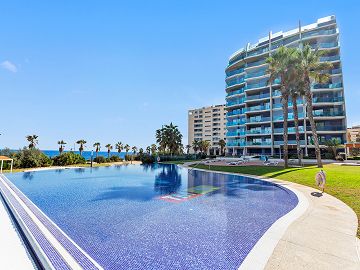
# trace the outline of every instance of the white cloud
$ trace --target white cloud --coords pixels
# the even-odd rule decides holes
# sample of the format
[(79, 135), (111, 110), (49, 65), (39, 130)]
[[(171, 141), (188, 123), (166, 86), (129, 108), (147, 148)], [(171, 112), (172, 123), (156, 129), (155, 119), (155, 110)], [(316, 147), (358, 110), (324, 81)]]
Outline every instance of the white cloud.
[(11, 62), (7, 60), (5, 61), (3, 61), (0, 65), (3, 68), (11, 72), (16, 73), (18, 70), (16, 66), (16, 65)]

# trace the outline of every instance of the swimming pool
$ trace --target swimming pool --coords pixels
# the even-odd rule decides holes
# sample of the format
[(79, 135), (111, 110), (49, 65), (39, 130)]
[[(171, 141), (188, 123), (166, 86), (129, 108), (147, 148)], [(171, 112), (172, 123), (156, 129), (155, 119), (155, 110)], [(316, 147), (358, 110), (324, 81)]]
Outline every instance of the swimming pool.
[(105, 269), (237, 269), (254, 246), (273, 223), (293, 209), (298, 203), (298, 198), (293, 192), (279, 185), (247, 177), (185, 169), (174, 165), (125, 165), (117, 166), (81, 169), (54, 170), (8, 174), (7, 177), (72, 239)]

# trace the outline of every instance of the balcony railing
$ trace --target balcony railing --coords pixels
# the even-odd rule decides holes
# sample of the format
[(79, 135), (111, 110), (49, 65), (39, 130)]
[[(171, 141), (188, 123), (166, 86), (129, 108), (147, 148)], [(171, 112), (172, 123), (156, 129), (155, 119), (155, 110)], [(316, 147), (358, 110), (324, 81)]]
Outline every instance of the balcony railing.
[(251, 130), (247, 130), (246, 133), (247, 134), (251, 135), (254, 134), (271, 134), (271, 129), (249, 129)]
[(234, 91), (228, 93), (227, 96), (231, 96), (244, 93), (244, 88), (241, 88), (241, 89)]
[(232, 126), (241, 125), (245, 124), (246, 121), (244, 120), (240, 120), (242, 121), (235, 121), (227, 122), (226, 126), (227, 125), (228, 126)]
[(249, 112), (258, 111), (265, 110), (269, 110), (270, 108), (270, 104), (265, 104), (267, 105), (261, 105), (250, 107), (247, 108), (248, 113)]
[(231, 116), (243, 114), (246, 112), (246, 108), (242, 108), (244, 109), (240, 109), (234, 110), (232, 111), (227, 113), (226, 115), (229, 116)]
[(226, 83), (226, 87), (228, 87), (239, 84), (244, 83), (245, 81), (244, 77), (239, 77), (241, 78), (237, 78), (230, 80)]
[(317, 117), (325, 117), (340, 116), (344, 116), (344, 111), (326, 111), (318, 110), (314, 110), (313, 113), (314, 116)]
[(245, 144), (247, 144), (247, 146), (267, 146), (271, 145), (271, 141), (260, 141), (262, 142), (254, 141), (249, 141)]
[[(279, 115), (281, 116), (275, 116), (273, 117), (274, 121), (277, 121), (284, 120), (283, 117), (283, 115)], [(294, 115), (291, 113), (289, 113), (288, 116), (288, 120), (292, 120), (294, 119)], [(299, 113), (298, 116), (299, 119), (304, 118), (304, 114), (303, 113)]]
[(331, 62), (332, 61), (336, 61), (340, 60), (340, 56), (338, 55), (334, 55), (336, 56), (326, 56), (320, 57), (320, 58), (319, 60), (324, 62), (325, 61)]
[[(317, 124), (316, 129), (318, 131), (346, 131), (346, 127), (344, 126), (331, 126), (333, 125), (319, 126)], [(311, 127), (309, 126), (307, 126), (307, 131), (311, 131)]]
[[(274, 141), (274, 145), (284, 145), (284, 141)], [(296, 145), (296, 143), (297, 145), (296, 140), (290, 140), (289, 139), (288, 144), (292, 145)], [(300, 144), (303, 145), (305, 144), (305, 141), (304, 140), (300, 140)]]
[(248, 79), (262, 76), (267, 75), (267, 71), (266, 70), (262, 70), (262, 71), (251, 73), (246, 74), (245, 78)]
[(329, 35), (334, 34), (336, 33), (336, 29), (332, 29), (328, 30), (320, 30), (308, 32), (302, 34), (302, 38), (305, 38), (313, 36), (324, 35)]
[(259, 60), (259, 61), (247, 63), (245, 67), (252, 67), (264, 64), (266, 63), (266, 60)]
[(244, 103), (245, 101), (245, 99), (239, 99), (241, 100), (230, 101), (226, 103), (226, 106), (229, 106), (227, 107), (231, 106)]
[[(284, 129), (282, 128), (274, 128), (274, 133), (284, 133)], [(288, 133), (295, 133), (296, 131), (295, 127), (289, 127), (288, 129)], [(299, 132), (304, 132), (304, 128), (303, 126), (299, 126)]]
[(244, 136), (245, 134), (245, 132), (243, 131), (230, 131), (226, 133), (226, 136)]
[(327, 43), (323, 43), (311, 44), (310, 46), (315, 49), (318, 48), (322, 48), (326, 49), (327, 48), (331, 48), (338, 47), (338, 42), (331, 42)]
[(270, 117), (257, 117), (255, 118), (249, 118), (248, 124), (249, 123), (254, 123), (263, 122), (267, 122), (271, 120)]
[(258, 95), (254, 95), (248, 96), (247, 95), (246, 100), (254, 100), (258, 99), (269, 98), (270, 96), (270, 94), (262, 94)]
[(325, 84), (323, 84), (319, 83), (317, 84), (313, 84), (312, 87), (314, 89), (329, 89), (340, 88), (342, 87), (342, 83)]
[(266, 82), (260, 82), (262, 83), (248, 84), (246, 87), (247, 91), (248, 89), (252, 89), (264, 87), (268, 86), (268, 83)]
[(226, 76), (229, 77), (236, 74), (242, 74), (240, 73), (244, 72), (244, 68), (241, 68), (237, 69), (226, 72)]
[(228, 146), (245, 146), (246, 144), (246, 142), (245, 141), (235, 140), (231, 140), (233, 141), (229, 141), (225, 144)]
[(264, 48), (254, 50), (249, 52), (248, 52), (246, 57), (249, 57), (262, 54), (269, 51), (268, 47), (262, 47)]
[(344, 101), (344, 97), (316, 97), (317, 96), (313, 97), (313, 102), (315, 103), (332, 102), (342, 102)]

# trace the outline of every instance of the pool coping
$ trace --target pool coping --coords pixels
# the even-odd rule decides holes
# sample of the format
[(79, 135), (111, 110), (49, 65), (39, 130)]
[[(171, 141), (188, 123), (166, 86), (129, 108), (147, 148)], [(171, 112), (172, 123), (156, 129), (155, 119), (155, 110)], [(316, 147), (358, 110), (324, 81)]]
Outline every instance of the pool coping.
[[(301, 210), (295, 215), (291, 221), (283, 222), (291, 212), (296, 211), (296, 207), (291, 211), (276, 221), (261, 238), (248, 255), (239, 269), (267, 269), (271, 270), (280, 269), (339, 269), (343, 268), (350, 269), (360, 269), (360, 240), (356, 237), (358, 222), (356, 214), (350, 207), (340, 200), (326, 193), (317, 198), (313, 193), (319, 193), (319, 190), (299, 184), (274, 178), (270, 178), (245, 174), (216, 171), (194, 168), (184, 164), (178, 166), (191, 169), (208, 172), (249, 177), (269, 182), (280, 185), (293, 191), (297, 196), (300, 195), (299, 204), (301, 200), (307, 200), (307, 207)], [(339, 228), (335, 228), (331, 223), (334, 217), (333, 213), (328, 213), (332, 208), (336, 209), (341, 215), (341, 219), (335, 221), (340, 224)], [(325, 231), (327, 235), (323, 239), (317, 235), (321, 231)], [(338, 246), (346, 247), (346, 251), (340, 254)], [(319, 226), (319, 229), (309, 230), (309, 226)], [(270, 244), (272, 248), (271, 255), (262, 251), (269, 251)], [(278, 240), (275, 245), (273, 229)], [(282, 227), (283, 232), (279, 232), (277, 229)], [(317, 238), (317, 242), (311, 241), (313, 238)], [(286, 228), (281, 225), (288, 223)], [(328, 240), (333, 238), (337, 240)]]
[(45, 269), (104, 269), (83, 250), (68, 236), (29, 199), (14, 185), (9, 181), (5, 175), (0, 174), (0, 191), (6, 204), (10, 209), (24, 234), (29, 242), (37, 258)]

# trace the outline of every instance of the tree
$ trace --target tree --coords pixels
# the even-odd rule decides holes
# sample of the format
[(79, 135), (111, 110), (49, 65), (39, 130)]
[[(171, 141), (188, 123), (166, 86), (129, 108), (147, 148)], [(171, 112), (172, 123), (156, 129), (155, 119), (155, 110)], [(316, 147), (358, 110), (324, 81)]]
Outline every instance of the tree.
[(139, 152), (140, 157), (142, 157), (144, 153), (144, 149), (142, 147), (141, 149), (140, 147)]
[(121, 143), (123, 142), (117, 142), (115, 146), (115, 147), (117, 150), (118, 154), (120, 154), (124, 148), (123, 144)]
[(93, 144), (93, 147), (95, 147), (96, 157), (98, 157), (98, 152), (100, 151), (101, 147), (101, 146), (100, 142), (97, 142)]
[(38, 136), (36, 135), (29, 135), (27, 136), (26, 137), (26, 138), (29, 143), (29, 144), (28, 148), (30, 149), (35, 148), (38, 143)]
[(60, 141), (58, 141), (58, 145), (61, 145), (59, 147), (59, 151), (60, 155), (63, 153), (66, 142), (62, 140)]
[(203, 153), (207, 154), (208, 152), (208, 150), (210, 146), (210, 142), (206, 140), (202, 141), (201, 142), (201, 148)]
[(185, 146), (186, 150), (186, 152), (188, 155), (191, 148), (191, 144), (190, 146), (189, 144)]
[(151, 153), (151, 148), (152, 147), (148, 146), (146, 148), (146, 152), (149, 156)]
[(105, 145), (106, 149), (107, 147), (108, 158), (110, 158), (110, 153), (113, 148), (114, 147), (110, 144)]
[(192, 142), (192, 147), (195, 153), (196, 155), (197, 153), (197, 152), (199, 149), (200, 148), (199, 141), (195, 140)]
[(314, 118), (313, 113), (313, 95), (311, 89), (312, 82), (317, 82), (321, 83), (328, 82), (330, 78), (330, 74), (323, 72), (332, 68), (332, 64), (328, 62), (320, 62), (320, 57), (326, 53), (325, 51), (320, 51), (317, 49), (313, 51), (312, 47), (310, 45), (306, 45), (301, 49), (299, 49), (296, 55), (297, 59), (297, 63), (296, 68), (301, 75), (298, 79), (303, 81), (303, 89), (306, 101), (307, 116), (309, 119), (310, 124), (312, 133), (312, 138), (314, 142), (316, 158), (318, 167), (322, 167), (321, 154)]
[(156, 130), (156, 140), (159, 145), (159, 150), (160, 152), (169, 153), (170, 155), (177, 154), (181, 153), (182, 149), (182, 135), (178, 129), (178, 127), (172, 123), (168, 124), (170, 125), (165, 125), (160, 129)]
[(157, 151), (157, 147), (156, 144), (152, 144), (150, 148), (151, 150), (151, 154), (154, 155), (155, 155)]
[(137, 148), (138, 147), (134, 146), (132, 148), (133, 153), (131, 161), (131, 163), (134, 158), (137, 152)]
[(220, 147), (220, 154), (223, 155), (224, 155), (224, 151), (226, 144), (225, 140), (221, 139), (220, 139), (218, 143)]
[(78, 140), (76, 143), (80, 145), (79, 148), (80, 155), (82, 155), (83, 149), (84, 151), (84, 146), (87, 142), (85, 140), (81, 139), (82, 140)]
[(130, 149), (130, 145), (126, 144), (124, 147), (126, 153), (125, 158), (127, 156)]
[(332, 139), (326, 141), (325, 144), (326, 147), (328, 152), (332, 155), (334, 159), (336, 158), (337, 154), (337, 150), (341, 145), (341, 144), (340, 140), (336, 138), (332, 138)]
[(269, 82), (271, 84), (275, 82), (280, 78), (280, 86), (281, 98), (283, 113), (283, 124), (284, 132), (283, 136), (284, 144), (284, 167), (288, 169), (288, 111), (289, 91), (290, 84), (293, 80), (294, 74), (295, 69), (294, 69), (296, 49), (282, 46), (265, 61), (269, 64), (268, 71), (270, 75)]

